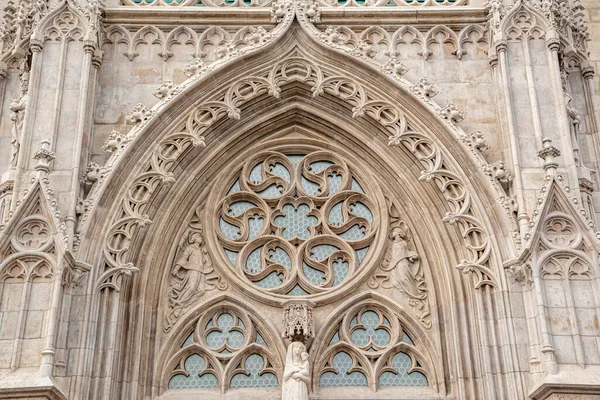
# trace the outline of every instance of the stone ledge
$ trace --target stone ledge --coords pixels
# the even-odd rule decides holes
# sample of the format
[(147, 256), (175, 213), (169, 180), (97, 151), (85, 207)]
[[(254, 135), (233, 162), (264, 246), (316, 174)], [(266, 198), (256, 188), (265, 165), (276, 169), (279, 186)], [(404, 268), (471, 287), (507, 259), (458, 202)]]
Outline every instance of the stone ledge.
[(23, 368), (11, 373), (5, 374), (0, 376), (0, 400), (7, 399), (51, 400), (67, 400), (67, 398), (56, 386), (51, 378), (40, 376), (38, 368)]
[(554, 394), (583, 395), (597, 395), (593, 397), (600, 395), (600, 366), (588, 366), (584, 369), (578, 366), (570, 366), (560, 366), (559, 374), (553, 375), (549, 375), (536, 384), (532, 391), (530, 392), (529, 397), (534, 400), (541, 400), (548, 399)]

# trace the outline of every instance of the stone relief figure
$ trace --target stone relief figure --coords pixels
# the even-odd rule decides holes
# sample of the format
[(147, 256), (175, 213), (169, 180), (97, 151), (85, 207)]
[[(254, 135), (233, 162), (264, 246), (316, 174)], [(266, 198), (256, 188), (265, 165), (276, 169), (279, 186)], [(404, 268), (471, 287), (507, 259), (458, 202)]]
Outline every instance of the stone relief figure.
[(21, 97), (13, 100), (9, 107), (12, 113), (11, 113), (10, 118), (12, 122), (11, 139), (12, 150), (10, 163), (11, 167), (16, 168), (18, 156), (20, 149), (21, 138), (20, 136), (22, 132), (25, 110), (27, 105), (28, 97), (29, 73), (24, 71), (21, 77)]
[(417, 252), (411, 249), (411, 239), (409, 230), (405, 223), (401, 222), (399, 225), (392, 228), (390, 235), (392, 242), (386, 253), (382, 269), (384, 271), (390, 271), (390, 280), (391, 285), (406, 295), (409, 299), (409, 303), (414, 309), (416, 315), (419, 319), (427, 328), (431, 327), (430, 313), (428, 299), (428, 291), (423, 271), (421, 267), (420, 258)]
[(191, 231), (188, 236), (187, 243), (182, 255), (176, 261), (171, 272), (171, 279), (168, 296), (168, 310), (165, 328), (167, 331), (190, 303), (204, 294), (206, 290), (211, 290), (220, 285), (214, 282), (218, 277), (208, 277), (214, 270), (211, 259), (205, 246), (201, 231)]
[(305, 345), (301, 342), (295, 341), (288, 346), (284, 371), (282, 393), (282, 400), (308, 400), (308, 387), (310, 383), (310, 374), (308, 356)]

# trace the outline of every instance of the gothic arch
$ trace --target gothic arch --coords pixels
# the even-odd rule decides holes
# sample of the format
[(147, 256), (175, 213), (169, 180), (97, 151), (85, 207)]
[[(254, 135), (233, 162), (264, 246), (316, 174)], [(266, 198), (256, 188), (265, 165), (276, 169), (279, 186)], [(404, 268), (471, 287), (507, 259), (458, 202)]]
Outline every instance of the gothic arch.
[[(503, 338), (508, 327), (473, 323), (478, 313), (487, 312), (497, 316), (503, 306), (486, 297), (505, 285), (499, 265), (510, 249), (499, 245), (491, 231), (510, 240), (510, 228), (506, 216), (487, 213), (495, 199), (492, 187), (456, 138), (451, 109), (436, 117), (415, 96), (383, 77), (391, 86), (382, 90), (368, 68), (316, 44), (296, 25), (270, 48), (227, 65), (207, 78), (191, 84), (171, 102), (150, 110), (138, 109), (135, 118), (139, 125), (131, 136), (132, 144), (109, 163), (110, 174), (92, 197), (96, 203), (87, 220), (79, 249), (80, 255), (95, 266), (89, 292), (97, 298), (90, 307), (101, 316), (97, 323), (97, 337), (88, 339), (103, 345), (106, 334), (120, 337), (109, 351), (121, 352), (125, 363), (138, 366), (120, 374), (120, 367), (104, 368), (112, 359), (95, 350), (94, 371), (106, 371), (92, 380), (90, 395), (110, 381), (120, 390), (148, 392), (155, 349), (171, 337), (158, 332), (157, 315), (161, 316), (158, 291), (165, 291), (166, 264), (175, 258), (176, 244), (187, 228), (182, 221), (189, 221), (221, 169), (231, 164), (223, 155), (226, 148), (231, 155), (247, 152), (248, 143), (277, 142), (291, 139), (305, 145), (318, 145), (344, 152), (344, 145), (351, 144), (357, 155), (345, 154), (380, 172), (381, 183), (390, 182), (390, 196), (400, 199), (401, 216), (414, 232), (417, 226), (424, 225), (430, 229), (429, 234), (415, 235), (416, 244), (425, 254), (435, 293), (443, 303), (451, 305), (458, 298), (470, 299), (473, 303), (449, 311), (458, 315), (458, 322), (442, 340), (448, 348), (446, 358), (460, 357), (462, 351), (478, 351), (479, 346), (461, 346), (452, 343), (465, 329), (478, 340), (488, 340), (489, 329), (499, 329)], [(477, 354), (485, 367), (454, 361), (451, 367), (454, 376), (472, 377), (486, 375), (493, 387), (500, 364), (489, 361), (489, 355)], [(457, 382), (468, 393), (496, 393), (496, 389), (485, 389), (473, 380)], [(108, 321), (123, 324), (121, 334), (108, 329)], [(131, 339), (131, 343), (145, 343), (134, 350), (124, 346), (124, 337)], [(139, 388), (123, 388), (122, 381), (139, 381)], [(163, 256), (148, 261), (144, 256), (148, 249)], [(155, 332), (156, 336), (144, 341), (145, 332)], [(374, 265), (381, 261), (382, 254), (371, 261)], [(465, 274), (458, 274), (453, 269), (456, 264)], [(135, 300), (137, 308), (125, 308)], [(108, 237), (105, 244), (96, 237)]]

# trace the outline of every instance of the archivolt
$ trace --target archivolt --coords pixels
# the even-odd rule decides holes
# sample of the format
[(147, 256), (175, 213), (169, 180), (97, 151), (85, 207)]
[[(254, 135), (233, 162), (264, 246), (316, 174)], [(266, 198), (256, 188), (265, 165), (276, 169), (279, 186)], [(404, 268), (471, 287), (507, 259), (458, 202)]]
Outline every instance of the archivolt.
[(120, 210), (109, 229), (104, 250), (106, 265), (98, 282), (101, 288), (108, 286), (118, 289), (123, 275), (136, 271), (127, 256), (131, 244), (140, 228), (152, 221), (148, 214), (153, 196), (160, 187), (174, 181), (173, 170), (179, 159), (192, 147), (204, 145), (204, 134), (212, 126), (225, 118), (239, 119), (241, 106), (252, 99), (266, 94), (278, 98), (283, 86), (293, 83), (300, 83), (309, 87), (314, 98), (325, 94), (336, 97), (352, 106), (353, 118), (370, 118), (383, 126), (388, 133), (390, 146), (404, 145), (414, 156), (424, 168), (420, 180), (433, 180), (453, 209), (446, 216), (444, 221), (459, 226), (469, 256), (458, 265), (459, 269), (474, 274), (476, 288), (486, 285), (497, 286), (496, 279), (488, 264), (492, 246), (488, 232), (474, 206), (472, 196), (460, 174), (454, 171), (437, 140), (425, 131), (415, 130), (414, 126), (408, 123), (406, 113), (391, 101), (360, 83), (358, 79), (341, 76), (333, 70), (319, 65), (306, 54), (294, 49), (271, 68), (249, 74), (223, 90), (214, 91), (199, 107), (195, 107), (187, 116), (185, 122), (178, 125), (174, 132), (162, 137), (157, 145), (152, 144), (151, 159), (142, 170), (127, 184), (127, 192), (121, 195)]

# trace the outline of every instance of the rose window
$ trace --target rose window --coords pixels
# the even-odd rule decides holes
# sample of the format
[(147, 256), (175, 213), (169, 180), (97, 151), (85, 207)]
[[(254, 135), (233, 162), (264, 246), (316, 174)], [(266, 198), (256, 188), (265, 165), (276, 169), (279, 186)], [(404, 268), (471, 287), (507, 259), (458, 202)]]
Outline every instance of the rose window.
[(217, 236), (231, 267), (248, 283), (266, 292), (292, 296), (301, 296), (326, 292), (346, 282), (359, 271), (373, 243), (379, 225), (376, 208), (377, 203), (365, 189), (369, 187), (356, 176), (352, 167), (338, 156), (328, 151), (318, 151), (302, 154), (271, 151), (266, 151), (255, 155), (242, 166), (217, 208)]

